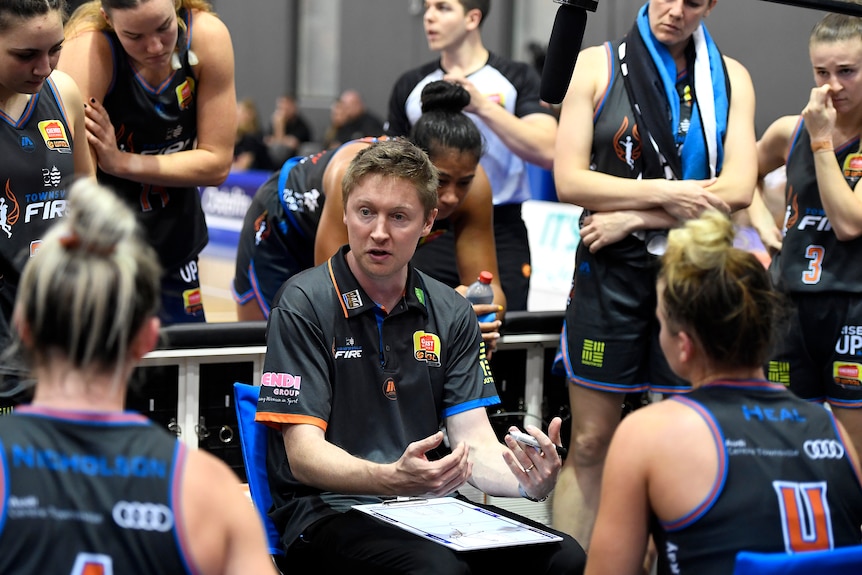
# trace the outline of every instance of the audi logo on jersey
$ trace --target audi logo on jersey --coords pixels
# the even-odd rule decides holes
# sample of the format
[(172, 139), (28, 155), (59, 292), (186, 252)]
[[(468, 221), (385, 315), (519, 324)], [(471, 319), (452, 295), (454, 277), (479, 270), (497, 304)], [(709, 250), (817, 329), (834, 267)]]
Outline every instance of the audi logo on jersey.
[(845, 454), (845, 450), (843, 446), (838, 440), (832, 439), (822, 439), (818, 440), (808, 440), (803, 443), (803, 450), (810, 459), (839, 459), (843, 458)]
[(123, 528), (128, 529), (165, 532), (170, 530), (174, 524), (173, 512), (166, 505), (144, 502), (137, 502), (119, 501), (113, 506), (112, 516), (117, 525)]

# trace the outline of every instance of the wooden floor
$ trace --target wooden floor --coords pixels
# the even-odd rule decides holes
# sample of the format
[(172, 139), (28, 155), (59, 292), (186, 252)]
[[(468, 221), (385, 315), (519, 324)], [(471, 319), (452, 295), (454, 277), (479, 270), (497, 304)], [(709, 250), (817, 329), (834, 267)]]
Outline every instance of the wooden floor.
[(201, 255), (199, 261), (199, 269), (204, 307), (208, 322), (231, 322), (236, 321), (236, 306), (231, 294), (231, 284), (234, 274), (234, 254), (230, 252), (205, 250)]

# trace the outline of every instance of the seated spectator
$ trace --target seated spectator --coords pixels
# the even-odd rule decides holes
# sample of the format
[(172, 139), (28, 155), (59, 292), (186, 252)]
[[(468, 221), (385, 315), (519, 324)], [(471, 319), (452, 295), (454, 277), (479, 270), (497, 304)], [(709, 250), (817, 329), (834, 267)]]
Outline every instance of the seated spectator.
[(20, 346), (31, 363), (36, 385), (33, 401), (0, 418), (0, 476), (4, 477), (0, 500), (0, 572), (22, 574), (128, 574), (187, 573), (215, 574), (275, 573), (259, 519), (228, 466), (204, 450), (190, 450), (145, 417), (124, 410), (129, 376), (143, 355), (152, 350), (159, 335), (160, 267), (155, 251), (147, 243), (133, 213), (117, 195), (87, 178), (70, 187), (68, 215), (56, 223), (24, 270), (13, 315)]
[(274, 169), (267, 146), (264, 142), (260, 127), (256, 105), (252, 99), (243, 99), (237, 103), (237, 127), (233, 161), (231, 171), (261, 170), (270, 171)]
[(324, 140), (324, 147), (328, 149), (336, 148), (342, 144), (352, 140), (368, 136), (376, 136), (383, 133), (383, 121), (366, 109), (362, 96), (357, 90), (346, 90), (332, 106), (331, 115), (331, 123)]
[(297, 154), (303, 144), (313, 140), (312, 132), (306, 119), (300, 114), (296, 100), (292, 95), (283, 95), (276, 99), (275, 108), (271, 116), (271, 123), (265, 141), (268, 147), (270, 157), (274, 165), (278, 166)]
[[(377, 139), (369, 138), (351, 142), (336, 150), (320, 153), (298, 161), (292, 160), (260, 187), (245, 216), (238, 249), (233, 291), (239, 320), (262, 319), (267, 316), (278, 289), (289, 277), (329, 258), (348, 240), (343, 218), (342, 179), (351, 159)], [(492, 220), (492, 194), (488, 180), (479, 164), (484, 142), (477, 127), (461, 110), (469, 101), (469, 95), (462, 86), (439, 80), (427, 85), (422, 92), (423, 114), (412, 131), (412, 141), (429, 154), (439, 172), (438, 211), (433, 230), (421, 243), (414, 260), (422, 262), (421, 270), (452, 287), (473, 283), (483, 269), (494, 274), (495, 301), (490, 305), (475, 305), (478, 314), (499, 312), (497, 321), (481, 323), (487, 346), (493, 350), (506, 300), (498, 279)]]
[[(581, 573), (585, 553), (571, 537), (540, 545), (522, 545), (461, 553), (350, 508), (355, 504), (374, 503), (392, 496), (449, 497), (467, 482), (491, 495), (543, 500), (553, 488), (562, 462), (555, 448), (560, 442), (560, 418), (552, 419), (547, 435), (533, 425), (526, 428), (541, 448), (521, 447), (509, 436), (501, 444), (490, 424), (485, 407), (499, 402), (476, 318), (468, 302), (451, 289), (412, 267), (409, 262), (420, 238), (430, 233), (437, 210), (437, 171), (424, 152), (406, 140), (391, 139), (364, 148), (351, 161), (343, 180), (344, 218), (349, 242), (324, 264), (292, 277), (282, 288), (269, 318), (261, 391), (256, 420), (270, 425), (267, 468), (273, 500), (272, 519), (281, 530), (287, 561), (313, 565), (324, 573), (504, 573), (516, 565), (531, 573)], [(441, 454), (444, 424), (452, 452)], [(275, 380), (295, 382), (290, 388), (270, 386)], [(337, 348), (359, 352), (340, 360)]]
[(613, 436), (604, 470), (599, 510), (590, 545), (587, 574), (640, 574), (650, 533), (658, 553), (658, 573), (732, 574), (737, 551), (792, 553), (860, 544), (862, 517), (862, 490), (857, 453), (842, 424), (823, 406), (800, 399), (781, 385), (766, 381), (762, 367), (788, 305), (772, 287), (768, 272), (754, 254), (732, 247), (734, 229), (728, 217), (712, 210), (670, 232), (657, 283), (661, 347), (674, 373), (691, 382), (692, 391), (640, 409), (624, 418)]

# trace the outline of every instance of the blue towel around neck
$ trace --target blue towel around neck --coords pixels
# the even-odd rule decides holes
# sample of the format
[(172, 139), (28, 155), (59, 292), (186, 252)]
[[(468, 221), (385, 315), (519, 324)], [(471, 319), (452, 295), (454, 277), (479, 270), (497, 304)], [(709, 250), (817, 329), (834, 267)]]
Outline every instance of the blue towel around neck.
[[(637, 20), (638, 31), (652, 58), (661, 77), (662, 82), (671, 111), (671, 130), (675, 135), (680, 122), (680, 106), (678, 94), (676, 90), (677, 68), (673, 57), (665, 45), (658, 41), (650, 29), (647, 3), (640, 9)], [(714, 146), (717, 151), (716, 174), (720, 173), (723, 160), (723, 141), (726, 134), (729, 109), (729, 101), (724, 67), (721, 54), (702, 23), (700, 26), (706, 42), (715, 106), (716, 141)], [(698, 93), (694, 90), (695, 98), (692, 109), (690, 126), (681, 149), (682, 179), (707, 179), (711, 177), (708, 166), (703, 159), (708, 153), (700, 111), (697, 102)]]

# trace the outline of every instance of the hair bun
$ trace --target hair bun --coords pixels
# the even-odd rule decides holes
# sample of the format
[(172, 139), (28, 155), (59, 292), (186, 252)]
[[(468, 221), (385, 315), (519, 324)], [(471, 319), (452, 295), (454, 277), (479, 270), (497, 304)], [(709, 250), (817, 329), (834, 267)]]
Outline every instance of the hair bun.
[(423, 114), (437, 110), (450, 113), (459, 113), (470, 103), (470, 95), (464, 87), (458, 84), (441, 80), (428, 83), (423, 89), (421, 95), (421, 104)]

